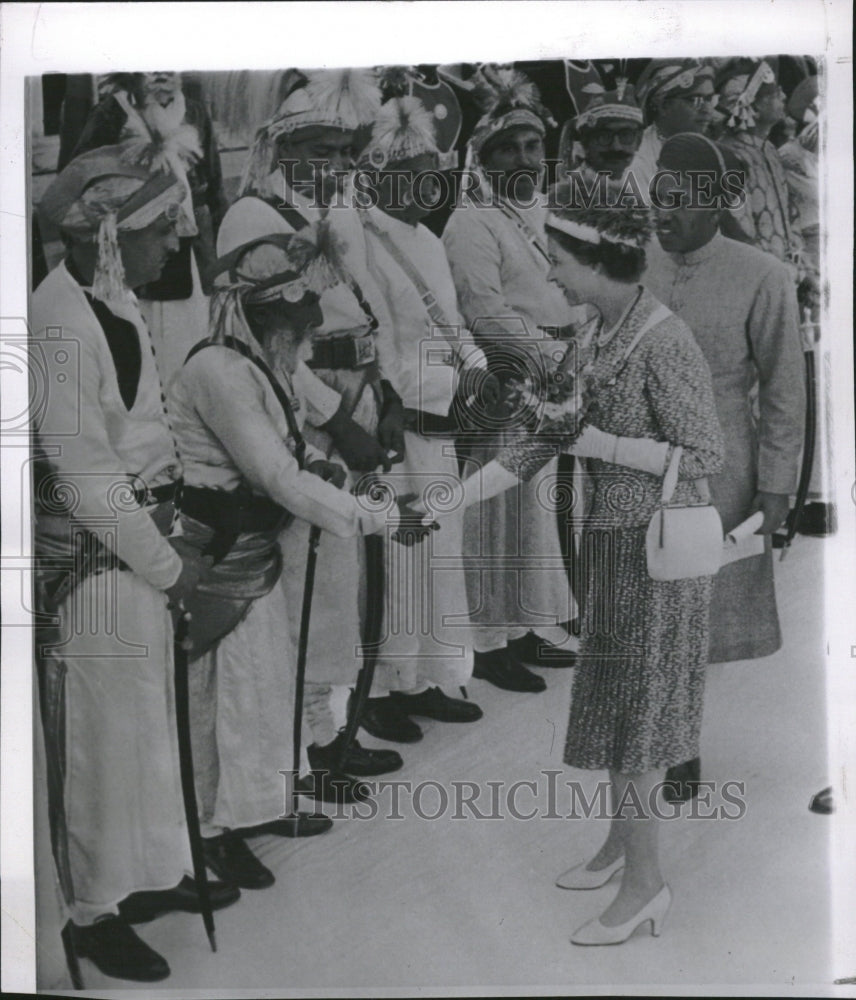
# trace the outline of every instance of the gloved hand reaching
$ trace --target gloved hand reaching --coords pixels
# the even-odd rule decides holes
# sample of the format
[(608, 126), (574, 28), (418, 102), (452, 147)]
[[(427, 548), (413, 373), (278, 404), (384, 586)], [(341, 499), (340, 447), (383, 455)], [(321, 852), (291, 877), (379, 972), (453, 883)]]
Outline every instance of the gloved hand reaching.
[(603, 431), (588, 424), (568, 451), (578, 457), (596, 458), (612, 464), (628, 467), (660, 476), (664, 473), (670, 444), (649, 438), (634, 438), (617, 436)]
[(393, 456), (390, 461), (394, 464), (403, 460), (405, 451), (404, 422), (404, 407), (402, 401), (387, 380), (381, 380), (381, 389), (383, 396), (383, 401), (377, 433), (378, 440), (387, 453), (393, 452)]
[(307, 466), (307, 471), (330, 483), (337, 488), (341, 488), (345, 483), (347, 475), (346, 471), (340, 464), (321, 459), (309, 463)]
[(331, 419), (319, 427), (330, 435), (337, 450), (350, 469), (361, 471), (372, 471), (381, 466), (385, 472), (391, 469), (391, 463), (386, 451), (378, 439), (363, 429), (340, 407)]

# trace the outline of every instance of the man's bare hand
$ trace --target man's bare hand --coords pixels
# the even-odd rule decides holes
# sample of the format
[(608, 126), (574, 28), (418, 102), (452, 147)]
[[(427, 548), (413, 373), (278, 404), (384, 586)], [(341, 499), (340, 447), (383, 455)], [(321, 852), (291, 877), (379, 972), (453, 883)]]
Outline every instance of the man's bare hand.
[(788, 494), (779, 494), (761, 491), (757, 492), (750, 510), (750, 514), (760, 510), (764, 516), (764, 522), (755, 534), (770, 534), (777, 530), (784, 522), (788, 515), (790, 507), (790, 500)]

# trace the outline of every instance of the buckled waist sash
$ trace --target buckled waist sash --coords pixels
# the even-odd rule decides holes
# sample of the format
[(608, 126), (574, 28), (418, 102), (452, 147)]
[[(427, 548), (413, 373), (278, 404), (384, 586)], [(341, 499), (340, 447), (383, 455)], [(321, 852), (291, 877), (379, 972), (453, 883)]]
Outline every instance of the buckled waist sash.
[(253, 494), (249, 490), (241, 489), (229, 492), (203, 487), (185, 486), (182, 495), (181, 509), (183, 513), (219, 532), (236, 535), (252, 532), (267, 532), (281, 529), (293, 520), (293, 515), (269, 498)]
[(366, 367), (376, 361), (376, 348), (375, 339), (372, 331), (350, 331), (313, 338), (313, 355), (309, 365), (312, 369), (337, 369), (354, 370)]

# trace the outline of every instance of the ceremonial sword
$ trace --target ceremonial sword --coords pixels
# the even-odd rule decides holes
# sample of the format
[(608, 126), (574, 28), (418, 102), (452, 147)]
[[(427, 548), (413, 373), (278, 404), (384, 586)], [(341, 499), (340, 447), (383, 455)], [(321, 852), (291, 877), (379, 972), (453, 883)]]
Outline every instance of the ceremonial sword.
[(190, 614), (179, 604), (179, 617), (175, 626), (174, 633), (175, 707), (176, 712), (180, 775), (194, 875), (204, 925), (212, 951), (217, 952), (215, 929), (203, 850), (195, 788), (190, 726), (187, 643)]
[(816, 377), (813, 339), (808, 336), (809, 331), (815, 330), (807, 309), (803, 313), (804, 352), (806, 383), (806, 413), (803, 454), (799, 480), (793, 509), (788, 516), (786, 534), (782, 544), (780, 562), (784, 559), (799, 527), (809, 488), (814, 458), (817, 418)]

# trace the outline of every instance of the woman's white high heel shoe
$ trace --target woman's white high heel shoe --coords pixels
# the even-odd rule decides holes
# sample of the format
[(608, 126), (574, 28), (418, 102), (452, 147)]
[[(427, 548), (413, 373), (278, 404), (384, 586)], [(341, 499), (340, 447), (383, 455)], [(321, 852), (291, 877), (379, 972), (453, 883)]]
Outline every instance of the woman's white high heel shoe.
[(664, 886), (645, 906), (626, 922), (615, 926), (606, 926), (597, 918), (590, 921), (578, 929), (570, 939), (572, 944), (588, 946), (611, 945), (624, 943), (644, 922), (651, 921), (651, 936), (659, 936), (662, 926), (671, 903), (672, 896), (668, 884)]
[(598, 870), (588, 870), (585, 863), (578, 864), (560, 875), (555, 881), (555, 885), (560, 888), (578, 890), (590, 890), (599, 888), (607, 884), (612, 877), (624, 869), (624, 857), (621, 853), (610, 865)]

